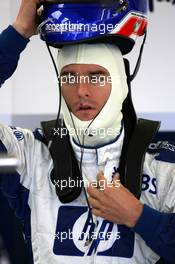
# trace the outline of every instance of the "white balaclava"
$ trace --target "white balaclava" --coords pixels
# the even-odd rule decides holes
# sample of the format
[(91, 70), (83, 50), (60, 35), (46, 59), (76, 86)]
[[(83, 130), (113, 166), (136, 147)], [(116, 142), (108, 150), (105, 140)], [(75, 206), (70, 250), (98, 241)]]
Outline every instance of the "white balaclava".
[[(128, 93), (128, 89), (125, 70), (124, 63), (121, 52), (115, 45), (109, 44), (99, 43), (101, 44), (79, 44), (67, 46), (64, 46), (58, 54), (58, 68), (59, 74), (63, 68), (71, 64), (94, 64), (99, 65), (106, 69), (109, 73), (111, 78), (112, 83), (111, 92), (109, 97), (106, 103), (103, 107), (101, 111), (94, 120), (86, 121), (82, 121), (76, 117), (73, 113), (71, 113), (62, 95), (62, 111), (65, 123), (70, 135), (74, 138), (76, 142), (88, 147), (93, 147), (106, 144), (114, 140), (120, 134), (121, 128), (121, 122), (123, 117), (121, 112), (122, 104)], [(75, 128), (77, 131), (79, 140), (77, 139), (77, 135), (75, 132)], [(88, 131), (88, 133), (82, 133), (82, 131)], [(103, 87), (99, 88), (103, 90)]]

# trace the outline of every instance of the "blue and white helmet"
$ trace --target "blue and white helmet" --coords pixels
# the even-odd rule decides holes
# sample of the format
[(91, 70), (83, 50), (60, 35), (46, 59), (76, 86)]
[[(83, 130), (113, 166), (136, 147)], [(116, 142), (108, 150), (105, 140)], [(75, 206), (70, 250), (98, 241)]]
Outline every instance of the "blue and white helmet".
[(83, 0), (52, 0), (54, 1), (44, 3), (44, 9), (41, 20), (41, 23), (39, 27), (41, 39), (47, 42), (51, 46), (58, 48), (60, 48), (64, 45), (87, 42), (85, 43), (94, 43), (103, 42), (114, 43), (119, 47), (123, 54), (125, 54), (131, 51), (135, 43), (136, 37), (144, 35), (147, 25), (147, 0)]

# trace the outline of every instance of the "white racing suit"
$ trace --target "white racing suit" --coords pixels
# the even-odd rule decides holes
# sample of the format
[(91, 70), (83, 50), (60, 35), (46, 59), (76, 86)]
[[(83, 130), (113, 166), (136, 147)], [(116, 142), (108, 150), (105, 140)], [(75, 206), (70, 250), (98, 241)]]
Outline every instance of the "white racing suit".
[[(174, 220), (175, 204), (175, 167), (174, 163), (175, 159), (174, 146), (166, 142), (154, 144), (151, 144), (149, 151), (146, 155), (144, 164), (141, 201), (145, 204), (144, 211), (137, 224), (132, 230), (125, 226), (112, 223), (99, 217), (94, 217), (95, 227), (93, 224), (90, 217), (86, 200), (83, 191), (79, 197), (73, 202), (66, 204), (62, 204), (59, 200), (55, 192), (55, 187), (50, 178), (51, 172), (53, 168), (53, 163), (48, 149), (44, 142), (41, 130), (37, 130), (33, 133), (28, 130), (0, 125), (0, 150), (16, 156), (21, 162), (16, 173), (0, 175), (0, 186), (4, 194), (17, 215), (23, 222), (25, 238), (31, 254), (31, 263), (40, 264), (53, 264), (57, 263), (62, 264), (82, 264), (80, 263), (90, 264), (155, 264), (160, 257), (154, 250), (154, 245), (161, 250), (161, 244), (163, 240), (169, 241), (167, 236), (171, 237), (170, 243), (165, 250), (164, 257), (168, 252), (168, 248), (174, 247), (173, 228), (170, 222)], [(111, 180), (118, 167), (123, 140), (123, 133), (112, 143), (95, 149), (85, 148), (83, 156), (83, 178), (85, 182), (95, 181), (97, 173), (102, 170), (107, 179)], [(72, 141), (71, 142), (79, 163), (81, 155), (81, 148)], [(167, 221), (167, 226), (161, 231), (160, 216), (164, 219), (161, 223)], [(88, 243), (89, 233), (93, 234), (93, 240)], [(165, 218), (158, 212), (165, 212)]]

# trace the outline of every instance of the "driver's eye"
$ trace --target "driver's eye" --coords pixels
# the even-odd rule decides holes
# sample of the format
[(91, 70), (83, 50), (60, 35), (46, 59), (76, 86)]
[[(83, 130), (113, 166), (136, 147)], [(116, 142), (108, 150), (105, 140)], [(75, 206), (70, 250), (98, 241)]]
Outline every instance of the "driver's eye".
[(99, 74), (101, 73), (97, 74), (91, 74), (90, 76), (90, 80), (91, 84), (95, 84), (93, 85), (97, 84), (98, 84), (98, 85), (103, 83), (103, 85), (106, 79), (106, 76), (103, 74)]
[(75, 83), (75, 75), (71, 75), (67, 76), (68, 78), (68, 83), (72, 83), (71, 84)]
[(72, 85), (76, 83), (76, 76), (72, 74), (64, 74), (66, 75), (61, 75), (61, 84), (65, 84)]

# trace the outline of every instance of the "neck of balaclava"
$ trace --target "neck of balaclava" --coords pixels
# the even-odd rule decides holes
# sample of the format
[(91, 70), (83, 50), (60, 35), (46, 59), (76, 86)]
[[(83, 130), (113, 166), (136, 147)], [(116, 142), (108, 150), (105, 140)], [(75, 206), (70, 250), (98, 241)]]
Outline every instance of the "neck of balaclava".
[[(91, 148), (96, 147), (103, 146), (113, 142), (116, 141), (121, 133), (122, 129), (122, 120), (123, 116), (121, 112), (120, 112), (116, 115), (112, 115), (112, 118), (107, 118), (107, 116), (101, 116), (101, 114), (97, 116), (94, 120), (86, 121), (82, 121), (76, 117), (73, 113), (70, 112), (65, 102), (63, 103), (64, 115), (64, 120), (66, 127), (68, 130), (70, 137), (72, 137), (75, 143), (82, 146)], [(101, 121), (103, 118), (103, 122)]]

